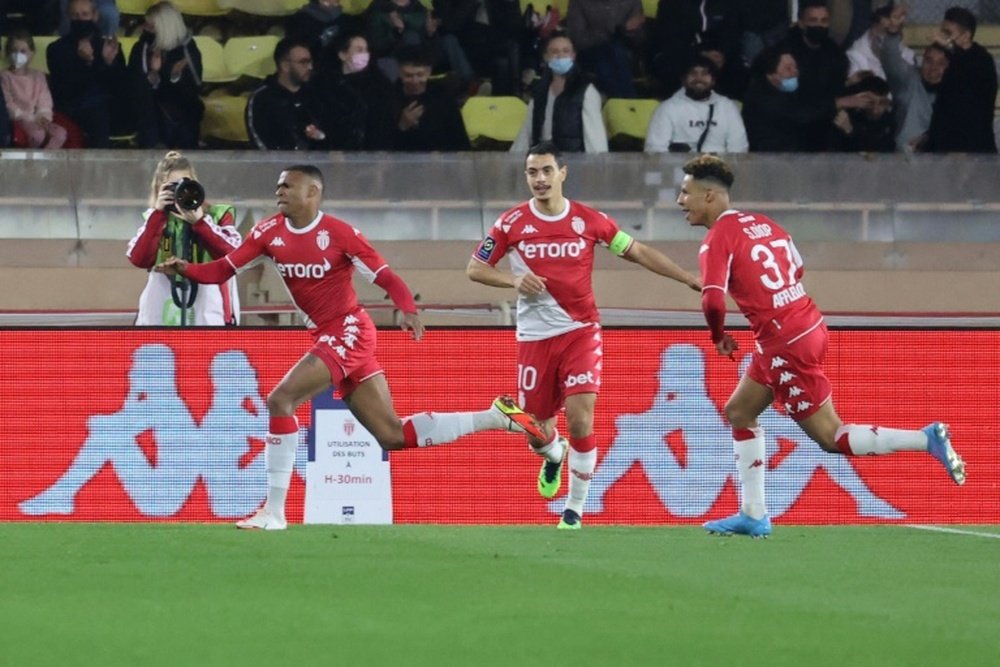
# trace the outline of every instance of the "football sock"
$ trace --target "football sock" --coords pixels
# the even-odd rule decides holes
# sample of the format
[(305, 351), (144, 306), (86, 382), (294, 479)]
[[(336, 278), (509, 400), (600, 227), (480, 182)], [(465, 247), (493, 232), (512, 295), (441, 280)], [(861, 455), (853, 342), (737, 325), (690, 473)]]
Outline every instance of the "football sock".
[(926, 434), (921, 431), (902, 430), (876, 426), (847, 424), (837, 429), (835, 436), (837, 446), (845, 455), (878, 455), (901, 451), (926, 451), (928, 447)]
[(294, 417), (271, 417), (269, 431), (266, 439), (265, 456), (268, 484), (268, 492), (265, 507), (273, 516), (281, 520), (285, 520), (285, 503), (292, 473), (298, 440), (298, 420)]
[(569, 490), (565, 508), (572, 510), (582, 517), (583, 507), (587, 497), (597, 458), (596, 437), (592, 434), (582, 438), (571, 438), (568, 460), (570, 470), (569, 483)]
[(538, 448), (532, 447), (532, 450), (537, 454), (544, 457), (548, 461), (552, 463), (559, 463), (563, 458), (566, 446), (560, 438), (557, 430), (553, 428), (553, 435), (549, 442)]
[(753, 519), (761, 519), (766, 515), (765, 486), (766, 454), (764, 430), (760, 428), (748, 428), (746, 429), (733, 429), (733, 450), (741, 487), (741, 510)]
[(476, 418), (484, 413), (470, 412), (440, 413), (422, 412), (403, 419), (405, 448), (433, 446), (452, 442), (462, 436), (482, 430), (503, 427), (496, 425), (496, 419), (491, 415), (490, 421), (483, 425), (486, 420)]

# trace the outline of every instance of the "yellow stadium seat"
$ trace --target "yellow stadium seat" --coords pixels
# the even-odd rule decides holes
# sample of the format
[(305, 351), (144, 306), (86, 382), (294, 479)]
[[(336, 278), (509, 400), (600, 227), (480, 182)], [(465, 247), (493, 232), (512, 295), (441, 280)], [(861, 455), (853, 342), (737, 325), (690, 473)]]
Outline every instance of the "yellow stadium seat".
[(272, 34), (252, 37), (232, 37), (228, 39), (223, 47), (226, 67), (232, 75), (262, 79), (274, 73), (276, 69), (273, 57), (274, 51), (279, 39)]
[(519, 97), (497, 97), (475, 96), (469, 98), (462, 107), (461, 112), (468, 137), (474, 146), (488, 145), (491, 141), (511, 144), (517, 136), (527, 114), (527, 106)]
[(903, 40), (906, 45), (916, 50), (920, 50), (933, 43), (935, 31), (939, 28), (937, 24), (905, 24), (903, 30)]
[(553, 6), (558, 10), (561, 18), (565, 18), (567, 14), (570, 0), (520, 0), (522, 14), (529, 4), (533, 5), (534, 10), (539, 13), (543, 13), (547, 6)]
[(978, 26), (975, 35), (974, 40), (992, 52), (1000, 48), (1000, 24), (984, 24)]
[(372, 2), (372, 0), (342, 0), (341, 5), (345, 13), (351, 15), (357, 15), (361, 14), (368, 9)]
[(609, 143), (614, 150), (640, 150), (646, 137), (651, 116), (660, 102), (654, 99), (631, 99), (609, 98), (603, 108), (603, 115), (609, 138)]
[(217, 0), (218, 5), (222, 8), (237, 10), (246, 14), (258, 16), (287, 16), (292, 14), (302, 7), (308, 4), (309, 0)]
[(175, 7), (183, 14), (191, 16), (199, 16), (206, 17), (223, 16), (229, 13), (229, 9), (220, 6), (217, 0), (171, 0)]
[(138, 16), (144, 16), (149, 7), (151, 7), (155, 0), (117, 0), (116, 6), (120, 14)]
[(657, 15), (659, 0), (644, 0), (642, 1), (645, 16), (649, 18), (655, 18)]
[(133, 48), (140, 38), (136, 36), (119, 36), (118, 39), (121, 51), (126, 60), (126, 64), (130, 59)]
[(205, 112), (200, 129), (202, 137), (235, 143), (249, 143), (245, 120), (245, 111), (250, 93), (240, 95), (214, 94), (202, 98), (205, 104)]
[(202, 80), (206, 83), (223, 83), (235, 81), (238, 77), (228, 70), (223, 47), (218, 41), (211, 37), (196, 35), (194, 40), (202, 56)]

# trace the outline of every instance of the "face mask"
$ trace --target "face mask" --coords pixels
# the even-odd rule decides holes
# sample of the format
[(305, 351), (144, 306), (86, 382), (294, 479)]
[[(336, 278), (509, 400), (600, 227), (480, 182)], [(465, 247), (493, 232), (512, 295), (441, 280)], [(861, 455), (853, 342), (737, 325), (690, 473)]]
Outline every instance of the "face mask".
[(24, 53), (19, 52), (13, 54), (11, 58), (12, 63), (17, 70), (27, 65), (29, 59), (28, 55)]
[(97, 30), (96, 23), (89, 21), (72, 20), (74, 21), (70, 21), (70, 34), (76, 37), (84, 37), (91, 34)]
[(547, 64), (550, 70), (556, 75), (565, 76), (572, 68), (574, 64), (573, 58), (565, 57), (564, 57), (550, 59)]
[(349, 60), (350, 68), (352, 72), (358, 72), (366, 68), (370, 60), (370, 52), (357, 52), (359, 53), (352, 54)]
[(780, 84), (780, 89), (784, 92), (795, 92), (798, 88), (799, 84), (798, 77), (791, 77), (789, 78), (781, 79)]
[(829, 35), (829, 28), (818, 26), (810, 26), (805, 29), (805, 37), (812, 43), (817, 44), (825, 41)]

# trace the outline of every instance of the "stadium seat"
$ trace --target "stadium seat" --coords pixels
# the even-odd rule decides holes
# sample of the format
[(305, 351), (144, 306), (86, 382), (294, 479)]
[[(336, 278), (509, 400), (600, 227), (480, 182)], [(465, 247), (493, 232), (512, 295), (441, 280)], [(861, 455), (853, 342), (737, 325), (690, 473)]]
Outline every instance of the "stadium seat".
[(612, 98), (607, 100), (603, 108), (603, 117), (608, 131), (609, 143), (613, 150), (642, 150), (646, 136), (651, 116), (660, 102), (654, 99), (626, 99)]
[(659, 4), (658, 0), (643, 0), (642, 2), (645, 16), (651, 19), (657, 17), (658, 5)]
[(34, 35), (33, 39), (35, 46), (35, 55), (32, 61), (31, 66), (36, 69), (40, 70), (49, 75), (49, 70), (47, 60), (47, 49), (50, 44), (59, 39), (59, 35)]
[(139, 16), (144, 16), (147, 10), (151, 7), (155, 0), (117, 0), (116, 6), (120, 14), (124, 15)]
[(516, 139), (527, 113), (527, 106), (519, 97), (497, 97), (473, 96), (466, 101), (461, 110), (462, 116), (470, 142), (477, 148), (500, 148), (502, 144), (510, 145)]
[(345, 13), (351, 15), (358, 15), (363, 13), (371, 4), (372, 0), (342, 0), (341, 5)]
[(226, 67), (230, 73), (238, 77), (243, 76), (259, 79), (265, 78), (276, 71), (273, 55), (279, 38), (271, 34), (253, 37), (233, 37), (227, 40), (223, 48)]
[(133, 48), (140, 38), (136, 36), (120, 36), (118, 38), (121, 52), (122, 52), (127, 64), (130, 59)]
[(218, 5), (223, 8), (234, 9), (249, 15), (274, 17), (287, 16), (292, 14), (302, 7), (308, 4), (308, 0), (217, 0)]
[(234, 81), (239, 77), (230, 72), (227, 66), (223, 47), (218, 41), (211, 37), (198, 35), (193, 38), (201, 54), (203, 71), (202, 76), (203, 83), (225, 83)]
[(221, 7), (216, 0), (173, 0), (174, 6), (183, 14), (191, 16), (208, 17), (212, 17), (223, 16), (229, 13), (229, 9)]
[(903, 40), (906, 45), (915, 50), (920, 51), (930, 44), (934, 42), (934, 33), (938, 29), (938, 25), (934, 24), (905, 24), (903, 30)]
[(202, 98), (205, 104), (205, 112), (200, 129), (202, 139), (215, 139), (231, 143), (249, 143), (245, 120), (245, 111), (250, 94), (232, 95), (219, 93), (209, 95)]

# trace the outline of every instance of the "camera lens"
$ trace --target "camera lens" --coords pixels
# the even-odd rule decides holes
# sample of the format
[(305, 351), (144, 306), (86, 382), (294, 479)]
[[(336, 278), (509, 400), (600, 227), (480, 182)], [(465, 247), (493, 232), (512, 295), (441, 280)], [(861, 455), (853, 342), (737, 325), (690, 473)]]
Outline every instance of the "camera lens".
[(205, 191), (202, 185), (194, 179), (186, 178), (181, 178), (174, 187), (174, 198), (176, 207), (189, 211), (193, 211), (203, 204), (205, 197)]

